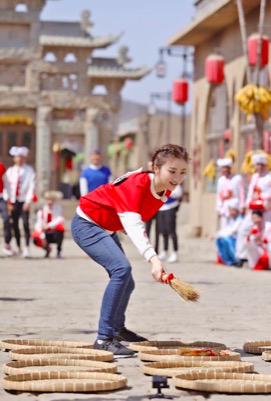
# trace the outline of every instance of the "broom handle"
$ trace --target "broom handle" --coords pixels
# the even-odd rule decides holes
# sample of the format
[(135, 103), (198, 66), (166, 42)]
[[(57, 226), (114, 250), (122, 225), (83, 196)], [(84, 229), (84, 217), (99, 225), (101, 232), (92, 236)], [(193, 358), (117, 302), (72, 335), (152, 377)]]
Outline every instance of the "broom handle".
[(163, 273), (161, 277), (162, 282), (166, 283), (167, 284), (174, 278), (175, 278), (173, 274), (174, 273), (168, 273), (170, 274), (164, 273)]

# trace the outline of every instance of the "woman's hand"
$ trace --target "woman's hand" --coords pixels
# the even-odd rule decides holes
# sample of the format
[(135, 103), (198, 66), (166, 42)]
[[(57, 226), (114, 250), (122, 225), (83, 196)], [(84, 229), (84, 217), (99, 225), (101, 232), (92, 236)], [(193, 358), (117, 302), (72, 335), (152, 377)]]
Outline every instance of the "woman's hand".
[(163, 273), (165, 273), (165, 270), (163, 266), (162, 265), (161, 261), (156, 254), (150, 259), (151, 265), (152, 263), (151, 273), (156, 282), (163, 282), (161, 278)]

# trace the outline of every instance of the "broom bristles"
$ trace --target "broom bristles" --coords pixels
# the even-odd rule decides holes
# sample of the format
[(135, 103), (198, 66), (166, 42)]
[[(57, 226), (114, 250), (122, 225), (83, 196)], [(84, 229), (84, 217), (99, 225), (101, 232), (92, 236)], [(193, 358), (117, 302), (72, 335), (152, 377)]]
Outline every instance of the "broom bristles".
[(186, 301), (197, 302), (200, 296), (198, 290), (197, 290), (189, 284), (180, 280), (179, 279), (174, 277), (174, 278), (169, 281), (170, 286), (178, 293), (180, 297), (184, 299)]

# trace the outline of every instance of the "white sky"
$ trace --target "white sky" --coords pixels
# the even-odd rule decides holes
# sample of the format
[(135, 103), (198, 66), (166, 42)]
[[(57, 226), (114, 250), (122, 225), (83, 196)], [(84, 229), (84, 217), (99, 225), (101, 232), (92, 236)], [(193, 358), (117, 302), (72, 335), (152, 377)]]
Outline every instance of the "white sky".
[[(123, 31), (125, 33), (117, 43), (104, 50), (99, 50), (93, 53), (97, 56), (116, 56), (118, 52), (118, 47), (126, 44), (129, 48), (129, 55), (132, 59), (128, 67), (154, 66), (158, 59), (158, 50), (161, 46), (165, 46), (168, 39), (189, 23), (194, 13), (193, 0), (139, 0), (135, 1), (127, 0), (47, 0), (47, 4), (42, 13), (41, 17), (46, 20), (79, 21), (81, 10), (88, 9), (91, 13), (91, 19), (94, 24), (93, 31), (93, 36), (100, 36), (108, 34), (116, 35)], [(123, 98), (148, 104), (151, 92), (166, 92), (171, 90), (173, 79), (180, 77), (182, 63), (180, 57), (172, 57), (166, 56), (167, 70), (167, 76), (163, 79), (157, 78), (154, 71), (141, 81), (127, 81), (122, 93)], [(157, 107), (166, 108), (166, 101), (158, 100)], [(175, 106), (174, 111), (179, 112), (179, 107)]]

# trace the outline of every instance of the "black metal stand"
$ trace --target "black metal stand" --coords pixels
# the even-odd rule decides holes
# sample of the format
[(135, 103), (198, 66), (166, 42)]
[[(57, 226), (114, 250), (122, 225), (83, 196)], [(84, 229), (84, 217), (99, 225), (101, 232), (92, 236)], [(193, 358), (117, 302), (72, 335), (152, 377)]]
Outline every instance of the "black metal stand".
[(173, 399), (173, 397), (163, 394), (161, 390), (163, 388), (169, 388), (169, 386), (167, 383), (167, 378), (162, 376), (153, 376), (153, 388), (157, 388), (157, 393), (149, 396), (149, 399), (153, 399), (157, 398), (162, 399)]

